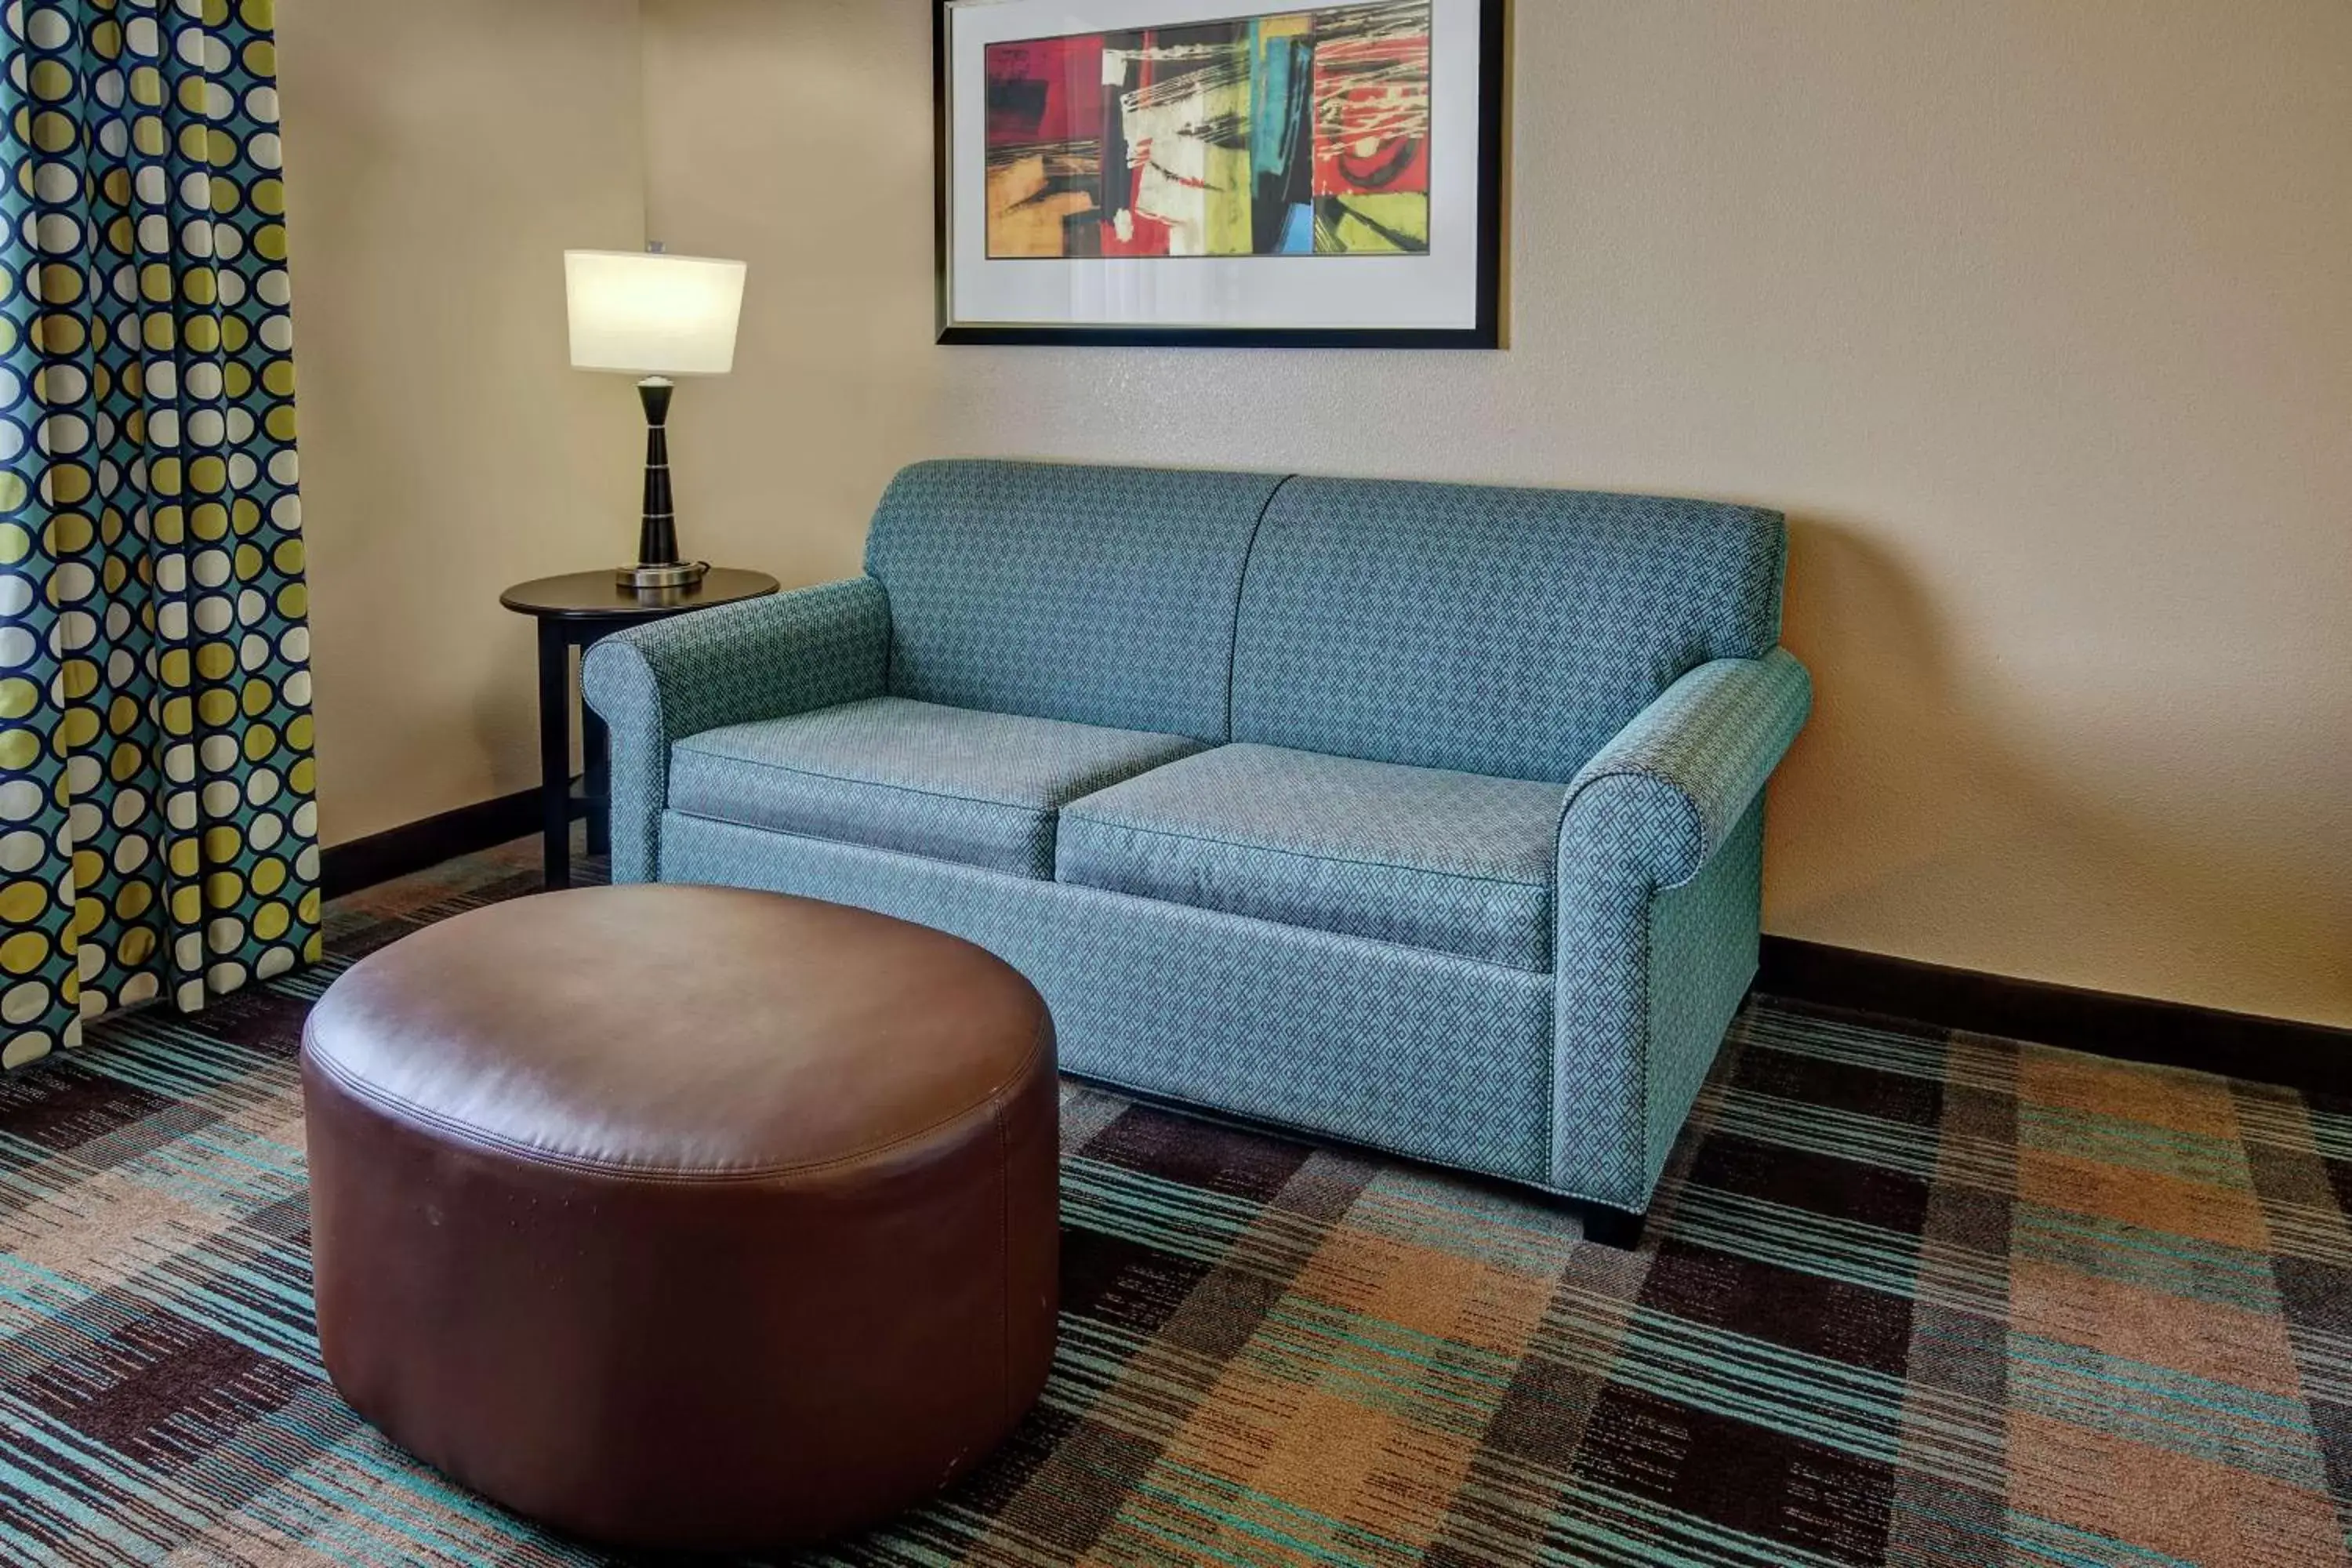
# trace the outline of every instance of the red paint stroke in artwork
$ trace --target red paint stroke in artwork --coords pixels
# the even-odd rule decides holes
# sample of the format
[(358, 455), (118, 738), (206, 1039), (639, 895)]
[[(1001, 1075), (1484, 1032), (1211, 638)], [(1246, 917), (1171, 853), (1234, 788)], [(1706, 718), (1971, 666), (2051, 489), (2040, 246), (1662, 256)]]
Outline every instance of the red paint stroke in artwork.
[(1171, 249), (1171, 226), (1163, 220), (1131, 211), (1123, 219), (1129, 232), (1122, 237), (1114, 223), (1105, 223), (1101, 238), (1102, 255), (1108, 258), (1168, 257)]
[(1429, 131), (1429, 38), (1419, 37), (1334, 40), (1319, 48), (1316, 57), (1314, 190), (1318, 196), (1427, 193), (1430, 188)]
[(1101, 138), (1104, 119), (1103, 36), (1093, 35), (990, 46), (986, 52), (988, 122), (987, 143), (991, 153), (1092, 142)]

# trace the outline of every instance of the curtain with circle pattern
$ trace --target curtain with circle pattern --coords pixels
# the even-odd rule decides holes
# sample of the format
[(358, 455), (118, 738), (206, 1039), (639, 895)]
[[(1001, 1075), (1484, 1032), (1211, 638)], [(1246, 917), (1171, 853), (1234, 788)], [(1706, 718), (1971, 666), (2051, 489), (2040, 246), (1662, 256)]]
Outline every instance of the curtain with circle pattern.
[(5, 190), (0, 190), (0, 1064), (13, 1068), (79, 1042), (83, 1020), (163, 997), (188, 1010), (318, 954), (319, 921), (310, 680), (271, 0), (11, 0), (5, 8)]

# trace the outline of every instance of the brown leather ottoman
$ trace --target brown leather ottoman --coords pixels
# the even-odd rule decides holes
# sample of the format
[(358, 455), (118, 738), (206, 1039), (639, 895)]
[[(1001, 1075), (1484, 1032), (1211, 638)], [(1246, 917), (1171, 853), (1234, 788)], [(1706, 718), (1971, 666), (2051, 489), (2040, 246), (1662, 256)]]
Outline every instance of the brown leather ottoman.
[(940, 1489), (1003, 1439), (1040, 1392), (1055, 1342), (1057, 1274), (1056, 1094), (1052, 1024), (1037, 993), (1009, 966), (962, 941), (864, 911), (754, 892), (632, 886), (532, 898), (470, 912), (430, 927), (353, 965), (312, 1011), (303, 1047), (319, 1332), (327, 1370), (353, 1408), (425, 1462), (515, 1511), (601, 1542), (669, 1550), (754, 1550), (804, 1542), (872, 1523)]

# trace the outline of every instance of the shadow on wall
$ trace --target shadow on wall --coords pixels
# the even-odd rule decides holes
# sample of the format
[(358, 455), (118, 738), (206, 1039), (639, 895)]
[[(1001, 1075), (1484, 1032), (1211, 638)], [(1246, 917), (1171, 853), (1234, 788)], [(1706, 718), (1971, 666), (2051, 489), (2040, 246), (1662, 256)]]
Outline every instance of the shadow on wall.
[(2216, 861), (2190, 822), (2158, 828), (2100, 808), (2095, 794), (2027, 765), (1949, 657), (1949, 634), (1929, 596), (1868, 529), (1822, 515), (1792, 515), (1786, 639), (1817, 678), (1816, 715), (1774, 783), (1767, 927), (1778, 934), (1873, 950), (1872, 931), (1906, 930), (1917, 945), (1899, 955), (2029, 978), (2165, 995), (2225, 996), (2263, 984), (2249, 971), (2272, 973), (2274, 984), (2311, 994), (2315, 1008), (2352, 992), (2352, 955), (2325, 942), (2293, 891), (2248, 888), (2246, 868)]

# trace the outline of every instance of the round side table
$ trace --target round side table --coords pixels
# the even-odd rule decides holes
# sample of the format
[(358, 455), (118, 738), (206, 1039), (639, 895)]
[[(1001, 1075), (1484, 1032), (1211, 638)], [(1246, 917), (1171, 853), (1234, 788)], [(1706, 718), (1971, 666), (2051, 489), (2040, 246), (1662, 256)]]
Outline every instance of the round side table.
[(590, 709), (582, 708), (582, 729), (586, 771), (583, 795), (574, 799), (570, 774), (572, 658), (617, 630), (695, 611), (776, 595), (782, 586), (775, 577), (754, 572), (715, 567), (698, 585), (643, 592), (620, 588), (611, 570), (543, 578), (509, 588), (500, 597), (502, 606), (538, 621), (542, 824), (546, 887), (558, 890), (571, 886), (570, 823), (578, 806), (584, 805), (589, 821), (589, 853), (610, 853), (609, 740), (604, 724)]

